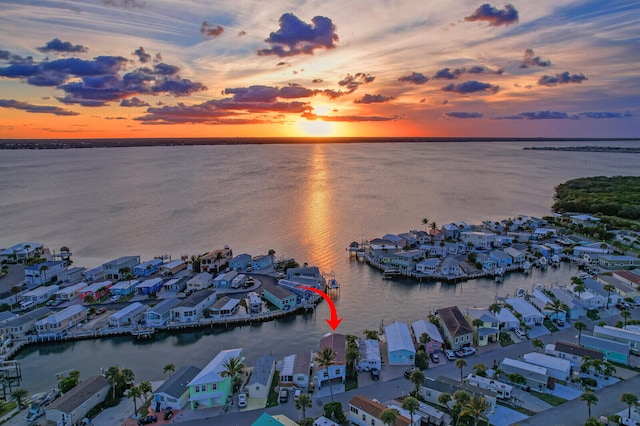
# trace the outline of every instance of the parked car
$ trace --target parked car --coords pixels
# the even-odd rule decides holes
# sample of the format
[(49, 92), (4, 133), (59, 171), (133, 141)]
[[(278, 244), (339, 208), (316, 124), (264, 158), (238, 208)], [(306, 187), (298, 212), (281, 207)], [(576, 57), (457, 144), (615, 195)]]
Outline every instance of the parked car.
[(243, 408), (247, 406), (247, 396), (245, 393), (241, 393), (239, 394), (238, 395), (238, 407)]
[(565, 324), (563, 320), (559, 318), (556, 318), (554, 321), (555, 324), (560, 327), (563, 327)]
[(157, 416), (153, 415), (149, 415), (144, 417), (143, 417), (138, 420), (138, 425), (143, 425), (155, 423), (157, 422)]
[(97, 316), (98, 315), (100, 315), (106, 312), (108, 310), (104, 307), (102, 307), (100, 308), (96, 311)]
[(171, 419), (174, 413), (172, 408), (171, 407), (167, 407), (166, 409), (165, 407), (163, 418), (164, 420), (168, 420)]
[(456, 358), (454, 353), (452, 350), (448, 349), (446, 350), (445, 351), (445, 357), (450, 361), (455, 361)]
[(409, 379), (414, 371), (418, 371), (418, 368), (414, 367), (413, 367), (404, 371), (404, 377), (408, 379)]
[(517, 329), (516, 328), (515, 333), (520, 339), (525, 340), (527, 339), (527, 335), (525, 331), (521, 329)]
[(119, 295), (115, 295), (110, 298), (111, 303), (112, 302), (118, 302), (116, 301), (120, 300), (121, 296)]
[(294, 400), (296, 400), (300, 397), (302, 393), (300, 389), (296, 389), (294, 392)]
[(280, 392), (279, 396), (279, 400), (281, 403), (285, 403), (288, 401), (289, 393), (288, 389), (281, 389)]
[(379, 374), (379, 370), (377, 368), (373, 368), (370, 370), (371, 378), (374, 382), (375, 381), (379, 380), (380, 376)]
[(431, 360), (435, 363), (439, 363), (440, 357), (439, 359), (439, 354), (436, 352), (432, 352), (430, 355)]
[(470, 356), (475, 354), (476, 353), (476, 349), (472, 347), (462, 347), (461, 350), (464, 358), (465, 357)]
[(44, 403), (47, 404), (51, 403), (52, 402), (60, 396), (61, 394), (60, 390), (56, 389), (51, 389), (53, 390), (49, 391), (45, 397)]
[(64, 302), (62, 299), (60, 299), (56, 298), (52, 304), (51, 306), (58, 306)]

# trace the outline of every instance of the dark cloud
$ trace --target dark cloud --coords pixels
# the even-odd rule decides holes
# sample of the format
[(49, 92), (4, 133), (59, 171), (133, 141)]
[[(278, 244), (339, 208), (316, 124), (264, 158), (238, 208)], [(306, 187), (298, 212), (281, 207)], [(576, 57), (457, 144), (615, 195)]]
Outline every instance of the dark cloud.
[(279, 98), (284, 99), (305, 98), (313, 96), (322, 92), (319, 90), (312, 90), (296, 84), (291, 84), (284, 87), (277, 87), (256, 85), (254, 86), (239, 88), (229, 88), (224, 90), (222, 94), (233, 95), (232, 101), (240, 103), (245, 102), (274, 102)]
[(471, 15), (464, 18), (465, 21), (486, 21), (491, 26), (509, 25), (518, 21), (518, 12), (512, 4), (506, 4), (504, 9), (500, 10), (492, 6), (487, 2), (476, 9)]
[(323, 81), (323, 79), (319, 78), (315, 78), (317, 79), (313, 79), (312, 82), (312, 83), (317, 84), (322, 83)]
[(489, 74), (494, 74), (501, 75), (504, 73), (504, 69), (500, 69), (494, 70), (481, 66), (475, 66), (465, 69), (463, 67), (463, 71), (469, 74), (480, 74), (484, 73)]
[(494, 94), (498, 92), (499, 86), (472, 80), (457, 84), (452, 83), (444, 87), (440, 90), (447, 92), (452, 92), (460, 94), (465, 94), (481, 92), (485, 92)]
[(44, 44), (44, 46), (36, 48), (41, 52), (48, 52), (71, 53), (86, 53), (88, 50), (88, 48), (82, 45), (74, 45), (68, 41), (63, 42), (59, 38), (55, 38)]
[(122, 99), (120, 103), (120, 106), (125, 107), (146, 107), (150, 106), (147, 102), (143, 101), (136, 97), (134, 97), (130, 99)]
[(201, 24), (200, 33), (202, 34), (209, 37), (217, 37), (221, 35), (224, 31), (224, 28), (221, 26), (215, 26), (211, 24), (210, 24), (206, 21), (205, 21)]
[(563, 112), (553, 111), (548, 110), (544, 111), (540, 111), (526, 112), (520, 113), (515, 115), (507, 116), (496, 117), (496, 119), (505, 119), (532, 120), (555, 119), (566, 119), (577, 120), (581, 118), (578, 115), (570, 114)]
[(126, 120), (126, 117), (118, 116), (114, 116), (116, 117), (104, 117), (105, 120)]
[(535, 56), (533, 49), (527, 48), (524, 53), (523, 63), (518, 67), (522, 69), (532, 67), (546, 67), (551, 65), (551, 60), (542, 60), (539, 56)]
[(308, 120), (312, 121), (316, 120), (320, 120), (328, 122), (377, 122), (398, 120), (400, 117), (396, 115), (392, 117), (372, 116), (319, 116), (312, 113), (308, 112), (301, 115)]
[(445, 112), (443, 115), (447, 118), (456, 118), (465, 119), (482, 118), (483, 114), (478, 112)]
[(408, 75), (402, 76), (398, 79), (398, 81), (405, 82), (414, 83), (412, 84), (420, 85), (425, 83), (430, 79), (421, 73), (413, 72), (412, 73)]
[(102, 0), (102, 3), (107, 5), (129, 9), (133, 9), (137, 8), (142, 9), (146, 6), (146, 2), (142, 2), (137, 0)]
[(311, 54), (318, 49), (331, 49), (336, 47), (335, 43), (338, 41), (335, 24), (329, 18), (320, 16), (313, 17), (311, 24), (304, 23), (297, 17), (289, 12), (281, 16), (279, 21), (280, 27), (277, 32), (272, 32), (265, 42), (271, 45), (271, 48), (258, 50), (257, 54), (261, 56), (274, 55), (281, 57), (286, 57), (304, 54)]
[(239, 36), (243, 36), (247, 35), (247, 32), (243, 30), (239, 32), (238, 35)]
[(137, 56), (139, 61), (142, 63), (146, 63), (150, 61), (151, 59), (151, 55), (147, 53), (143, 47), (139, 47), (141, 48), (135, 50), (132, 54)]
[(24, 57), (17, 55), (5, 50), (0, 50), (0, 59), (8, 62), (9, 64), (16, 65), (33, 64), (34, 62), (33, 57), (29, 56), (28, 57)]
[(435, 73), (433, 77), (435, 79), (457, 79), (459, 75), (461, 75), (465, 70), (464, 68), (460, 69), (455, 69), (451, 71), (450, 68), (443, 68)]
[(278, 66), (285, 66), (290, 65), (286, 62), (282, 61), (280, 62), (279, 62), (275, 65)]
[(557, 74), (553, 76), (544, 75), (538, 80), (538, 85), (549, 86), (555, 86), (559, 84), (580, 83), (588, 78), (581, 73), (577, 74), (571, 74), (565, 71), (565, 72)]
[(624, 113), (614, 112), (582, 112), (578, 115), (588, 118), (598, 119), (615, 118), (625, 118), (633, 116), (628, 110)]
[(354, 102), (358, 104), (384, 103), (394, 99), (393, 97), (378, 95), (365, 94), (362, 98), (358, 99), (357, 98)]
[(333, 100), (338, 98), (346, 94), (346, 92), (339, 91), (331, 89), (326, 89), (322, 91), (322, 94)]
[(28, 103), (15, 100), (4, 99), (0, 99), (0, 108), (11, 108), (25, 111), (31, 113), (41, 113), (52, 114), (60, 116), (71, 116), (80, 115), (76, 112), (68, 111), (56, 106), (51, 106), (35, 105)]
[(367, 84), (374, 81), (375, 77), (369, 74), (361, 73), (357, 73), (354, 75), (347, 74), (347, 75), (344, 79), (338, 82), (339, 85), (345, 87), (347, 90), (347, 94), (352, 93), (361, 85)]

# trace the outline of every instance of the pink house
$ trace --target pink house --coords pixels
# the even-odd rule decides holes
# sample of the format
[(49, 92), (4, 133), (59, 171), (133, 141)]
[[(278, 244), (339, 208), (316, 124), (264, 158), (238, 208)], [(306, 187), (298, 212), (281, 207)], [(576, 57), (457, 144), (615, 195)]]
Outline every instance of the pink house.
[(436, 325), (423, 319), (412, 323), (412, 329), (416, 342), (418, 346), (422, 344), (420, 341), (420, 336), (425, 333), (429, 336), (428, 342), (424, 344), (426, 353), (430, 354), (437, 351), (441, 351), (444, 343), (444, 341)]
[(111, 281), (104, 281), (100, 282), (94, 283), (88, 286), (81, 290), (79, 296), (84, 300), (86, 296), (91, 295), (97, 300), (105, 295), (109, 294), (109, 290), (113, 284)]

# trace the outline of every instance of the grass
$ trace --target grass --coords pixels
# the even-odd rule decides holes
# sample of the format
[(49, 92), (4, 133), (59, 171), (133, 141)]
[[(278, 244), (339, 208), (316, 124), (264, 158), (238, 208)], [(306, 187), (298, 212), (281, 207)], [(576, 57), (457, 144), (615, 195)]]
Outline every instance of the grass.
[(528, 416), (532, 416), (538, 413), (535, 412), (522, 407), (514, 406), (508, 404), (502, 401), (496, 401), (497, 404), (508, 408), (519, 412)]
[(559, 330), (551, 320), (545, 319), (543, 324), (550, 332), (554, 332), (559, 331)]
[(514, 344), (514, 342), (509, 333), (504, 332), (500, 332), (499, 335), (499, 339), (501, 346), (507, 346), (513, 344)]
[(587, 313), (587, 317), (592, 320), (596, 320), (601, 319), (597, 310), (588, 310)]
[(562, 404), (568, 401), (569, 400), (553, 395), (532, 390), (531, 389), (531, 393), (539, 399), (553, 406), (557, 406)]
[(345, 391), (353, 390), (358, 388), (358, 381), (357, 377), (355, 378), (348, 378), (345, 384)]
[(267, 400), (266, 407), (272, 407), (278, 405), (278, 394), (275, 390), (279, 383), (279, 375), (275, 373), (274, 374), (274, 378), (273, 376), (271, 387), (268, 396)]
[(17, 405), (16, 402), (11, 401), (13, 402), (10, 402), (4, 403), (0, 405), (0, 417), (4, 416), (5, 415), (11, 411), (16, 408)]

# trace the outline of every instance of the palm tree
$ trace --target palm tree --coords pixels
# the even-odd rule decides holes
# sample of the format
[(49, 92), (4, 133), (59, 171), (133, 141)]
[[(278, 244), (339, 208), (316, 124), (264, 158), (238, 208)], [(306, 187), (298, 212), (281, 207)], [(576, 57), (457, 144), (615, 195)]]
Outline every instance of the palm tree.
[(360, 352), (357, 346), (351, 345), (347, 348), (346, 357), (346, 362), (348, 371), (350, 371), (349, 376), (355, 378), (356, 376), (356, 367), (359, 362), (361, 358)]
[(137, 413), (137, 399), (142, 396), (142, 393), (139, 387), (135, 386), (131, 386), (128, 390), (127, 393), (127, 397), (133, 400), (134, 406), (134, 414)]
[(631, 312), (628, 311), (628, 310), (624, 310), (620, 312), (620, 316), (623, 318), (624, 324), (623, 323), (624, 327), (622, 328), (626, 327), (628, 319), (632, 316)]
[(603, 284), (603, 290), (606, 291), (607, 291), (607, 298), (606, 309), (609, 309), (610, 297), (611, 292), (615, 291), (615, 287), (613, 285), (609, 284), (605, 284), (604, 286)]
[(168, 372), (175, 373), (175, 366), (173, 363), (169, 363), (164, 365), (163, 372), (165, 374)]
[(554, 299), (550, 302), (546, 303), (545, 308), (545, 309), (549, 309), (554, 311), (555, 315), (555, 319), (559, 319), (558, 315), (560, 311), (566, 311), (569, 307), (563, 302), (558, 299)]
[(498, 367), (496, 368), (494, 368), (493, 374), (493, 378), (497, 380), (498, 379), (504, 374), (504, 370), (503, 370)]
[(432, 340), (430, 336), (425, 332), (426, 333), (422, 333), (419, 338), (419, 342), (423, 344), (427, 344), (428, 343)]
[(44, 277), (44, 280), (41, 280), (42, 285), (43, 284), (47, 282), (46, 273), (47, 270), (49, 270), (49, 266), (42, 264), (39, 269), (40, 274)]
[(447, 408), (448, 411), (449, 409), (449, 403), (452, 399), (452, 395), (448, 393), (444, 392), (445, 393), (441, 393), (438, 397), (438, 402), (443, 406)]
[(455, 361), (455, 363), (456, 367), (460, 369), (460, 382), (464, 381), (463, 380), (463, 369), (466, 365), (467, 367), (467, 363), (464, 359), (460, 358)]
[(313, 404), (311, 397), (306, 394), (301, 394), (295, 401), (295, 408), (299, 410), (301, 410), (303, 423), (304, 425), (306, 418), (306, 410), (307, 408), (311, 408)]
[(422, 385), (425, 379), (424, 371), (416, 369), (411, 373), (410, 377), (410, 381), (414, 384), (415, 388), (415, 393), (416, 397), (418, 395), (420, 386)]
[(437, 228), (437, 223), (434, 221), (432, 221), (429, 226), (432, 232), (431, 233), (431, 240), (432, 244), (433, 244), (435, 237), (435, 232)]
[(620, 398), (620, 401), (623, 402), (628, 405), (628, 416), (626, 417), (630, 418), (631, 417), (630, 413), (631, 409), (631, 406), (638, 403), (638, 397), (636, 394), (632, 393), (623, 393)]
[(411, 425), (413, 425), (413, 416), (416, 411), (420, 408), (420, 402), (415, 398), (411, 396), (409, 396), (403, 399), (402, 408), (408, 411), (409, 411), (411, 420)]
[(588, 418), (592, 417), (591, 416), (591, 407), (592, 405), (596, 405), (598, 401), (598, 397), (590, 390), (588, 390), (579, 397), (581, 401), (585, 401), (588, 407)]
[(421, 222), (425, 227), (425, 232), (427, 229), (428, 224), (429, 226), (429, 221), (427, 217), (423, 218)]
[(113, 398), (115, 401), (116, 395), (116, 389), (118, 384), (121, 380), (122, 373), (118, 366), (112, 366), (104, 371), (104, 376), (112, 387), (113, 391)]
[(334, 400), (333, 394), (329, 368), (335, 364), (335, 359), (337, 355), (336, 351), (329, 347), (323, 347), (320, 352), (316, 355), (315, 360), (318, 364), (321, 369), (326, 369), (326, 375), (329, 380), (329, 384), (332, 403)]
[(607, 379), (609, 377), (616, 372), (616, 368), (611, 362), (607, 361), (605, 362), (604, 363), (604, 367), (602, 372)]
[(397, 419), (400, 414), (398, 410), (394, 409), (386, 409), (380, 414), (380, 419), (385, 425), (392, 426), (396, 424)]
[(581, 298), (581, 294), (585, 292), (586, 290), (586, 286), (583, 284), (575, 284), (573, 288), (574, 294), (575, 292), (578, 296), (579, 301)]
[(500, 304), (494, 303), (489, 306), (488, 310), (493, 313), (496, 314), (500, 313), (502, 307)]
[(453, 415), (457, 417), (456, 425), (460, 420), (462, 410), (465, 405), (471, 401), (471, 395), (467, 391), (463, 390), (459, 390), (453, 393), (453, 399), (455, 403), (453, 409)]
[(477, 376), (486, 377), (488, 368), (484, 363), (480, 363), (473, 365), (473, 367), (472, 368)]
[(538, 349), (542, 349), (544, 348), (544, 344), (541, 339), (535, 338), (537, 339), (533, 339), (531, 342), (533, 346), (536, 350), (537, 353), (538, 351)]
[(580, 321), (576, 321), (575, 323), (574, 321), (574, 328), (578, 330), (579, 332), (578, 343), (580, 340), (582, 331), (587, 329), (588, 327), (585, 323)]
[(138, 387), (145, 399), (146, 401), (148, 394), (153, 393), (153, 389), (149, 381), (144, 381), (140, 383)]
[(229, 377), (231, 380), (234, 390), (238, 383), (236, 383), (239, 379), (245, 367), (243, 362), (241, 358), (237, 357), (232, 357), (223, 362), (223, 366), (224, 370), (219, 374), (223, 377)]
[(519, 384), (521, 385), (526, 383), (526, 378), (520, 374), (518, 373), (511, 373), (507, 375), (508, 380), (512, 383), (515, 384)]
[(21, 388), (17, 388), (10, 393), (10, 398), (15, 401), (16, 401), (18, 407), (18, 411), (22, 409), (22, 401), (27, 398), (28, 394), (28, 390)]
[(369, 330), (365, 329), (363, 332), (365, 339), (370, 340), (379, 340), (379, 332), (376, 330)]
[(130, 369), (126, 368), (121, 370), (122, 377), (121, 375), (123, 387), (126, 387), (133, 384), (135, 379), (135, 375), (133, 371)]
[(486, 401), (484, 397), (473, 397), (468, 403), (464, 405), (462, 412), (460, 413), (460, 417), (471, 416), (474, 418), (474, 425), (478, 425), (480, 419), (486, 419), (485, 413), (489, 407), (489, 403)]

